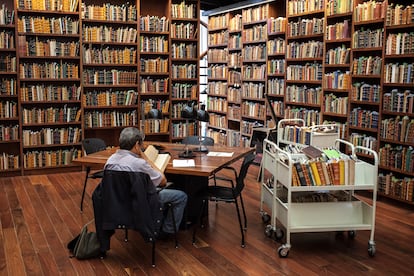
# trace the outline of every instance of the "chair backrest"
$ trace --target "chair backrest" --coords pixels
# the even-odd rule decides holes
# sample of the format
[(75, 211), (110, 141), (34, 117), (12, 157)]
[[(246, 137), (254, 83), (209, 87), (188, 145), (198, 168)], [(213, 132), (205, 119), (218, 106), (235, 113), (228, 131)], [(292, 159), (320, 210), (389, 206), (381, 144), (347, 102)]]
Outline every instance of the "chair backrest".
[(117, 171), (111, 170), (105, 170), (103, 179), (101, 183), (102, 187), (102, 224), (105, 229), (116, 229), (119, 225), (123, 225), (127, 228), (138, 230), (146, 241), (153, 239), (159, 230), (162, 215), (160, 206), (161, 207), (157, 191), (148, 174), (140, 172)]
[(201, 144), (207, 146), (214, 146), (214, 139), (210, 137), (204, 136), (187, 136), (182, 140), (182, 144), (195, 145), (199, 145), (200, 143), (200, 137), (201, 139)]
[(256, 157), (254, 153), (248, 153), (250, 154), (246, 155), (244, 159), (240, 169), (239, 174), (236, 180), (236, 185), (235, 190), (236, 194), (239, 194), (244, 189), (245, 183), (244, 185), (244, 180), (247, 174), (248, 170), (248, 169), (255, 159), (255, 157)]
[(106, 149), (106, 145), (105, 141), (99, 138), (87, 138), (83, 140), (82, 143), (83, 148), (86, 155), (100, 151)]

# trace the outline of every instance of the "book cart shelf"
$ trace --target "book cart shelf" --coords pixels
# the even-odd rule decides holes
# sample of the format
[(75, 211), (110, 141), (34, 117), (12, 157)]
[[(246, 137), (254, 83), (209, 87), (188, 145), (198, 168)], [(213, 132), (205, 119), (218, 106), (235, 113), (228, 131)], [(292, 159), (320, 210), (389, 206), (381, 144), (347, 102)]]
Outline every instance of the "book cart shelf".
[[(261, 208), (262, 217), (265, 222), (269, 221), (269, 215), (263, 211), (263, 205), (267, 205), (271, 210), (270, 223), (265, 230), (265, 234), (270, 237), (274, 235), (275, 240), (280, 240), (284, 238), (285, 234), (282, 227), (286, 230), (286, 242), (278, 248), (279, 257), (287, 257), (291, 247), (291, 233), (339, 231), (348, 231), (349, 238), (354, 238), (357, 230), (370, 230), (370, 238), (368, 242), (368, 254), (374, 257), (376, 250), (374, 239), (378, 161), (376, 152), (367, 148), (353, 145), (346, 141), (338, 139), (336, 141), (336, 148), (340, 148), (342, 143), (351, 148), (351, 157), (341, 154), (340, 158), (344, 160), (344, 169), (335, 170), (331, 175), (321, 173), (325, 169), (312, 171), (312, 164), (320, 164), (326, 168), (334, 165), (322, 162), (310, 161), (303, 152), (291, 153), (283, 150), (274, 142), (265, 139), (264, 144), (262, 171), (262, 179)], [(372, 204), (361, 200), (354, 196), (354, 192), (360, 190), (372, 190)], [(372, 154), (374, 162), (372, 164), (356, 159), (355, 151), (362, 151), (366, 154)], [(305, 181), (305, 175), (310, 171), (309, 178)], [(317, 177), (324, 177), (322, 181), (317, 181)], [(310, 164), (307, 170), (305, 164)], [(299, 168), (304, 168), (301, 172)]]

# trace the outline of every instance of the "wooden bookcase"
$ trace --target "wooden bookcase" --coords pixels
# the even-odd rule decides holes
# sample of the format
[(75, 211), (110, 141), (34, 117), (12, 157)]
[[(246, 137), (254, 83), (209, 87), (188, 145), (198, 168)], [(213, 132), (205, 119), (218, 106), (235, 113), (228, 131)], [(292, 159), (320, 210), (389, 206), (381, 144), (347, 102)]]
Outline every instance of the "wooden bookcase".
[(17, 85), (17, 61), (18, 57), (16, 54), (16, 37), (14, 11), (14, 4), (12, 0), (2, 2), (0, 9), (0, 96), (0, 170), (12, 174), (19, 174), (21, 170), (20, 158), (20, 152), (21, 144), (20, 140), (19, 117)]

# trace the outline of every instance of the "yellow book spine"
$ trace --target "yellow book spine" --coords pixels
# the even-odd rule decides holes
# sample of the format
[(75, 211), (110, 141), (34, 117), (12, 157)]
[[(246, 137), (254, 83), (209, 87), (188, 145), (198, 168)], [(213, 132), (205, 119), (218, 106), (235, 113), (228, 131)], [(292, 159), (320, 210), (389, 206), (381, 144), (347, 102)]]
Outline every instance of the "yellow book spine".
[(314, 183), (318, 186), (319, 186), (323, 183), (321, 183), (321, 179), (318, 172), (316, 162), (312, 161), (311, 163), (310, 161), (310, 165), (312, 172), (313, 175), (316, 183)]

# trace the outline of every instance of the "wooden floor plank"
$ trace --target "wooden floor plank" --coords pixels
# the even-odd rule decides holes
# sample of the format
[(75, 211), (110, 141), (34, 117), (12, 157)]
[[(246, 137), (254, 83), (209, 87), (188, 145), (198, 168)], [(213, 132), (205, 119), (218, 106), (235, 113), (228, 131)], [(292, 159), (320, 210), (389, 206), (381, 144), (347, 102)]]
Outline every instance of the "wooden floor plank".
[(78, 209), (83, 186), (84, 172), (67, 173), (38, 176), (26, 176), (0, 179), (0, 275), (20, 276), (29, 275), (179, 275), (360, 275), (368, 274), (377, 275), (410, 275), (414, 269), (414, 263), (406, 261), (414, 258), (412, 239), (414, 235), (414, 222), (413, 207), (393, 203), (387, 200), (377, 202), (375, 241), (377, 245), (376, 257), (369, 257), (367, 253), (369, 236), (369, 231), (359, 231), (354, 239), (350, 239), (345, 233), (308, 233), (292, 234), (291, 240), (292, 248), (288, 258), (280, 259), (276, 249), (282, 244), (264, 236), (264, 225), (259, 212), (260, 206), (260, 185), (256, 180), (258, 168), (252, 166), (247, 177), (247, 185), (244, 191), (244, 197), (248, 219), (248, 228), (246, 234), (246, 248), (240, 248), (240, 234), (234, 205), (209, 203), (210, 212), (206, 228), (197, 230), (197, 242), (195, 246), (191, 243), (192, 229), (182, 230), (178, 234), (180, 247), (176, 249), (173, 241), (157, 241), (156, 254), (156, 268), (151, 267), (151, 246), (145, 243), (139, 234), (130, 231), (129, 243), (124, 243), (122, 231), (118, 231), (111, 240), (111, 248), (105, 261), (97, 259), (81, 261), (68, 257), (66, 243), (78, 233), (83, 225), (93, 217), (91, 194), (100, 180), (89, 180), (86, 193), (83, 213)]

